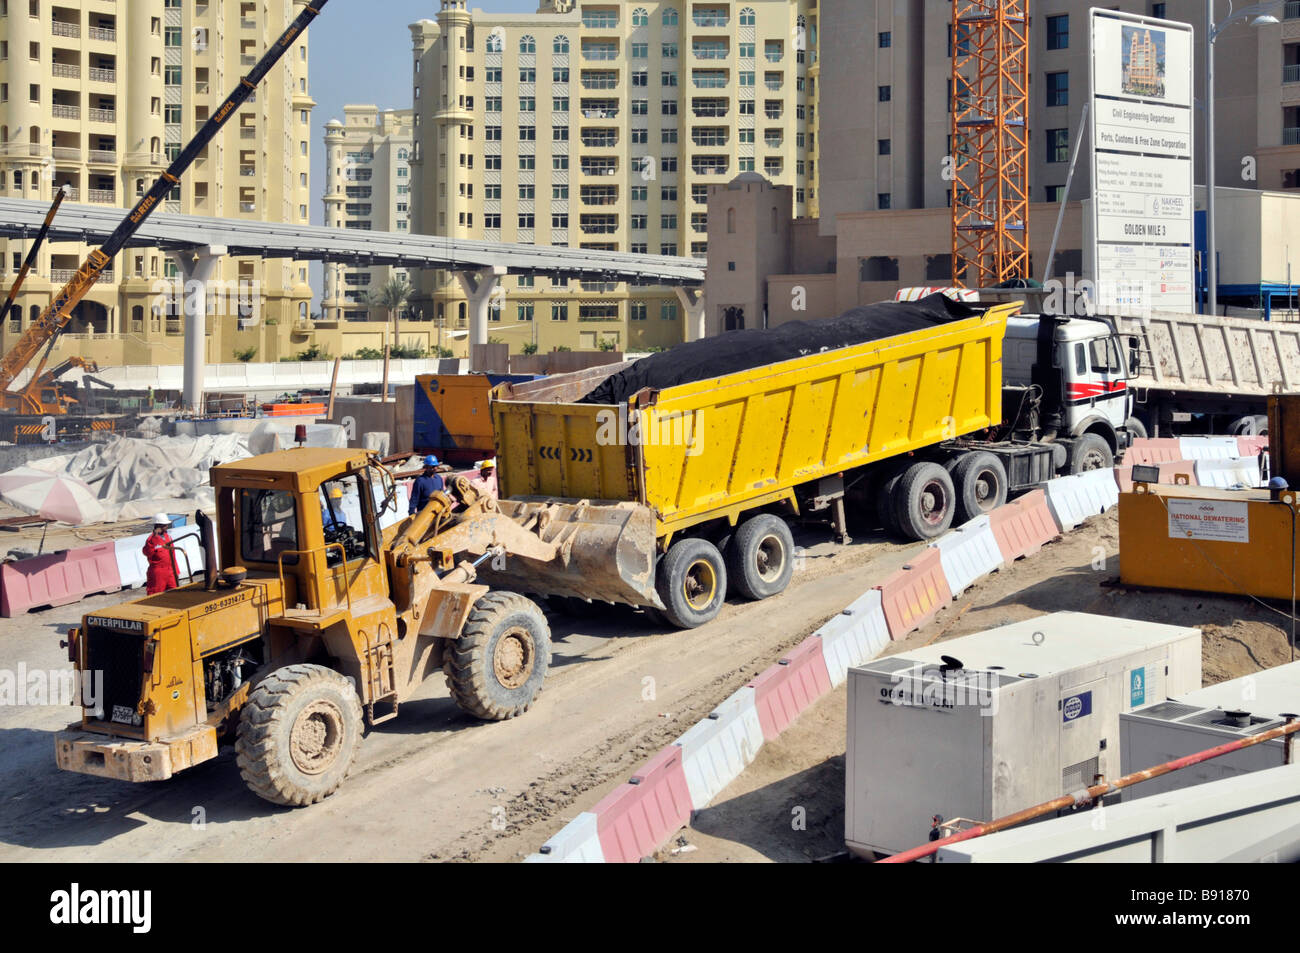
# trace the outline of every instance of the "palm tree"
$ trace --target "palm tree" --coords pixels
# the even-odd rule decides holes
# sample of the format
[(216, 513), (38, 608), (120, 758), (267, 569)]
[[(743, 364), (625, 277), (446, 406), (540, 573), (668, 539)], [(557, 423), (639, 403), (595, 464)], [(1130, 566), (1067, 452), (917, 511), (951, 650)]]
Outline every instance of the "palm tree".
[(409, 302), (414, 290), (404, 277), (394, 275), (381, 287), (378, 303), (388, 311), (393, 323), (393, 349), (400, 345), (398, 318), (402, 310)]

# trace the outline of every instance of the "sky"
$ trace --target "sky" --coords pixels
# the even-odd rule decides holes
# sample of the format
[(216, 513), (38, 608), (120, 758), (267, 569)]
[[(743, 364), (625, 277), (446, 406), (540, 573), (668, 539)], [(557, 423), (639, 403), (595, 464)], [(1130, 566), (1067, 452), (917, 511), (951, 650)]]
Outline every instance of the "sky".
[[(323, 190), (325, 179), (324, 127), (331, 118), (342, 120), (344, 104), (374, 104), (382, 108), (409, 108), (412, 104), (411, 40), (408, 25), (421, 19), (435, 19), (440, 3), (436, 0), (330, 0), (308, 31), (310, 52), (309, 73), (310, 92), (317, 104), (312, 116), (312, 197), (309, 220), (314, 224), (323, 223)], [(537, 12), (537, 0), (473, 0), (467, 5), (490, 13)], [(310, 272), (318, 309), (324, 274), (321, 266), (315, 264)]]

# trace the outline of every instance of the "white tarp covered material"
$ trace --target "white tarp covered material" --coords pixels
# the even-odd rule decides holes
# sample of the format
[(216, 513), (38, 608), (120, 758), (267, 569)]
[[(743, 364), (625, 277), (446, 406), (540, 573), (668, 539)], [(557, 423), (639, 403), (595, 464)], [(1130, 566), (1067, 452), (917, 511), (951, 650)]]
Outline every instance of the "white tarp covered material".
[[(85, 448), (79, 452), (32, 461), (29, 466), (49, 472), (69, 474), (90, 485), (105, 508), (107, 521), (146, 519), (156, 512), (193, 513), (197, 509), (212, 511), (215, 503), (208, 472), (213, 465), (249, 457), (257, 446), (263, 452), (293, 446), (293, 425), (266, 421), (249, 434), (226, 434), (162, 437), (150, 439), (118, 437)], [(346, 447), (346, 435), (341, 425), (322, 424), (308, 426), (308, 446)]]

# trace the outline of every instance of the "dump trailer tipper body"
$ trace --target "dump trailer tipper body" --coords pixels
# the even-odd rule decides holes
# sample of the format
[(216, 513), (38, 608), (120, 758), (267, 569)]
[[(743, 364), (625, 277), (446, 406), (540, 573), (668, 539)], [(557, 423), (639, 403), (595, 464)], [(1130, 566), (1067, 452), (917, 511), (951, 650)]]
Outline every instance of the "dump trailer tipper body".
[(609, 405), (531, 399), (530, 394), (547, 394), (547, 381), (499, 388), (493, 405), (501, 496), (584, 499), (640, 503), (652, 511), (656, 536), (666, 538), (707, 521), (733, 518), (748, 510), (781, 503), (796, 505), (799, 488), (863, 465), (922, 449), (947, 439), (991, 428), (1001, 420), (1001, 358), (1006, 319), (1015, 307), (1003, 305), (980, 316), (924, 330), (635, 396), (625, 404)]

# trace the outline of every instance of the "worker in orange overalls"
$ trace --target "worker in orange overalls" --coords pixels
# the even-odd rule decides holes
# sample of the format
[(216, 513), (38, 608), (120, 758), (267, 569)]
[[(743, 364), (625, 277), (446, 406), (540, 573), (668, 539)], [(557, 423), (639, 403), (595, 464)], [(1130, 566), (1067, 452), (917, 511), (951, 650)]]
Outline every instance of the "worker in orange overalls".
[(154, 527), (143, 547), (143, 552), (148, 562), (146, 577), (147, 593), (151, 595), (161, 593), (177, 587), (177, 573), (171, 537), (168, 532), (171, 521), (167, 514), (159, 513), (154, 517)]

